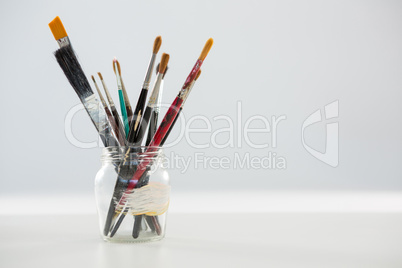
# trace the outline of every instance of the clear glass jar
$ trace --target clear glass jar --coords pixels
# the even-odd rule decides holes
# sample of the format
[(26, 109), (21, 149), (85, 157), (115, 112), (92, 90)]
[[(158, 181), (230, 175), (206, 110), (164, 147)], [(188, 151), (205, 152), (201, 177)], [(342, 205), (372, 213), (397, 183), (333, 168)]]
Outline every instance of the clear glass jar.
[(95, 184), (95, 191), (101, 235), (104, 240), (112, 242), (137, 242), (154, 241), (162, 239), (165, 234), (166, 216), (169, 203), (170, 189), (168, 172), (163, 165), (165, 157), (161, 148), (157, 147), (107, 147), (103, 149), (101, 158), (102, 166), (96, 175)]

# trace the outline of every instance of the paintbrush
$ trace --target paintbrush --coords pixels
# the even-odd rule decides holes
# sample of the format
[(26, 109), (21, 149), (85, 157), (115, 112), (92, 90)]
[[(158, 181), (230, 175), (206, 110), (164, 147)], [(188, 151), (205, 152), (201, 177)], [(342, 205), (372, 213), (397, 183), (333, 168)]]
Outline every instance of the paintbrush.
[(104, 145), (107, 146), (110, 144), (119, 144), (113, 136), (111, 128), (103, 107), (94, 94), (73, 50), (70, 41), (63, 25), (59, 17), (56, 17), (53, 21), (48, 24), (54, 36), (60, 47), (60, 48), (54, 52), (56, 59), (68, 80), (83, 104), (86, 110), (97, 130)]
[(102, 74), (99, 72), (98, 71), (98, 75), (100, 79), (108, 101), (113, 117), (115, 124), (116, 125), (118, 129), (118, 133), (123, 137), (124, 141), (124, 143), (122, 143), (122, 145), (126, 143), (125, 131), (123, 125), (121, 121), (120, 116), (116, 108), (113, 100), (104, 81)]
[[(178, 95), (171, 105), (166, 114), (149, 145), (144, 153), (151, 153), (157, 151), (173, 122), (183, 102), (183, 97), (186, 96), (192, 81), (194, 80), (202, 64), (211, 48), (213, 43), (213, 39), (211, 37), (206, 43), (202, 51), (200, 56), (196, 62)], [(118, 205), (115, 207), (124, 207), (126, 203), (127, 198), (135, 187), (142, 184), (142, 180), (146, 178), (144, 175), (148, 168), (154, 161), (150, 159), (146, 159), (139, 164), (137, 169), (130, 181), (124, 194), (120, 199)], [(121, 213), (117, 210), (115, 210), (114, 218)]]
[[(167, 66), (164, 73), (163, 72), (162, 80), (160, 84), (159, 95), (157, 96), (155, 109), (154, 107), (149, 123), (149, 126), (147, 134), (146, 146), (148, 146), (152, 139), (157, 129), (158, 119), (160, 111), (161, 103), (162, 99), (163, 87), (164, 78), (167, 72), (168, 68), (168, 66)], [(158, 220), (158, 216), (150, 216), (144, 215), (145, 219), (152, 231), (157, 233), (159, 236), (161, 232), (160, 225)], [(144, 184), (148, 184), (149, 178), (149, 176), (147, 172), (146, 182), (145, 180)], [(158, 74), (160, 63), (156, 68), (156, 74)]]
[(157, 102), (159, 98), (160, 91), (162, 80), (162, 78), (166, 69), (169, 59), (169, 54), (163, 53), (159, 67), (158, 72), (158, 74), (154, 84), (153, 90), (148, 101), (148, 103), (141, 121), (137, 134), (135, 138), (135, 145), (139, 146), (142, 142), (149, 121), (153, 112), (156, 108), (158, 103)]
[(148, 91), (153, 71), (154, 63), (158, 52), (161, 46), (162, 41), (161, 36), (157, 36), (154, 42), (152, 54), (148, 67), (146, 74), (141, 92), (137, 103), (133, 118), (130, 123), (130, 130), (127, 138), (129, 143), (136, 143), (137, 130), (143, 114)]
[(115, 73), (118, 87), (119, 100), (120, 102), (121, 112), (123, 119), (124, 126), (125, 132), (126, 137), (128, 137), (129, 129), (129, 124), (127, 110), (126, 101), (126, 97), (123, 90), (122, 82), (120, 65), (117, 60), (118, 59), (114, 58), (113, 63), (113, 69)]
[[(169, 54), (163, 53), (160, 64), (159, 65), (157, 77), (151, 94), (141, 122), (141, 124), (138, 130), (138, 135), (135, 140), (137, 145), (141, 145), (144, 135), (145, 131), (147, 127), (149, 120), (152, 120), (152, 116), (155, 116), (154, 112), (158, 108), (158, 101), (161, 97), (161, 87), (162, 79), (166, 70), (169, 59)], [(133, 238), (138, 238), (141, 228), (141, 224), (143, 216), (140, 215), (135, 216), (135, 221), (132, 234)], [(148, 180), (144, 180), (144, 185), (148, 184)], [(153, 229), (158, 228), (155, 226), (149, 226)], [(153, 222), (148, 222), (153, 224)]]
[[(156, 104), (153, 110), (153, 112), (149, 121), (148, 133), (147, 134), (146, 146), (148, 146), (152, 139), (157, 129), (158, 120), (161, 106), (163, 87), (164, 78), (167, 72), (168, 68), (168, 66), (166, 66), (166, 68), (163, 74), (161, 83), (159, 84), (160, 86), (159, 93), (156, 99)], [(159, 71), (159, 67), (160, 65), (159, 63), (156, 69), (156, 73), (158, 76)]]
[(117, 68), (119, 72), (120, 81), (123, 95), (124, 97), (124, 102), (126, 109), (127, 114), (128, 126), (130, 126), (130, 123), (132, 119), (133, 115), (132, 107), (130, 103), (129, 99), (122, 76), (120, 64), (118, 60), (116, 60)]
[[(124, 132), (120, 132), (120, 131), (112, 114), (101, 92), (100, 91), (95, 79), (93, 75), (91, 77), (97, 91), (102, 104), (103, 104), (104, 109), (107, 117), (119, 143), (119, 144), (124, 145), (125, 143), (125, 141)], [(111, 146), (118, 146), (118, 144), (113, 144), (115, 145), (109, 144)]]

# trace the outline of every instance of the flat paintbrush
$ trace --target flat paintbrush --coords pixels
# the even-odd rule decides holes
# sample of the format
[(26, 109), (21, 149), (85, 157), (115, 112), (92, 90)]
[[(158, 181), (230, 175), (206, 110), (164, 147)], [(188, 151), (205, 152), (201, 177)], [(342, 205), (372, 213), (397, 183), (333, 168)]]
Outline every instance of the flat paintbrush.
[(130, 123), (130, 129), (127, 140), (130, 144), (138, 142), (136, 140), (137, 131), (140, 121), (141, 123), (141, 118), (144, 113), (144, 109), (148, 91), (153, 71), (154, 63), (158, 52), (161, 46), (162, 40), (160, 36), (159, 36), (154, 40), (152, 55), (148, 67), (144, 81), (143, 85), (134, 113), (134, 115)]
[(49, 23), (49, 26), (60, 47), (54, 54), (59, 64), (68, 80), (80, 99), (97, 130), (104, 145), (107, 146), (110, 144), (118, 144), (114, 136), (107, 117), (106, 117), (104, 109), (101, 104), (97, 99), (91, 88), (87, 79), (79, 63), (75, 53), (71, 46), (70, 41), (63, 25), (59, 17), (56, 17), (53, 21)]

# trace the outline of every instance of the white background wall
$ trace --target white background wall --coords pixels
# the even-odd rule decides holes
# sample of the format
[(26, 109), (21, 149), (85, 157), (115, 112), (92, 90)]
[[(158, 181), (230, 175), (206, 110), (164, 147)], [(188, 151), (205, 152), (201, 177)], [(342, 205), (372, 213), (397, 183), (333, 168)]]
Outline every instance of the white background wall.
[[(100, 148), (84, 149), (74, 147), (65, 136), (64, 120), (68, 112), (79, 100), (65, 78), (52, 53), (58, 47), (47, 25), (56, 15), (60, 16), (79, 56), (87, 76), (101, 71), (114, 95), (114, 100), (118, 101), (112, 66), (113, 57), (118, 56), (132, 103), (136, 103), (148, 62), (154, 38), (162, 34), (163, 42), (161, 51), (171, 54), (168, 73), (165, 80), (164, 102), (170, 103), (178, 92), (207, 39), (213, 36), (215, 43), (202, 68), (203, 72), (186, 105), (184, 114), (187, 118), (202, 114), (211, 120), (218, 115), (226, 115), (236, 120), (238, 102), (241, 102), (243, 123), (252, 116), (261, 115), (269, 119), (273, 116), (285, 115), (287, 119), (279, 123), (277, 135), (277, 147), (273, 148), (271, 142), (272, 135), (268, 133), (249, 135), (254, 143), (270, 142), (269, 148), (253, 149), (244, 142), (240, 147), (220, 149), (215, 148), (195, 149), (184, 139), (168, 150), (182, 156), (193, 157), (195, 153), (203, 153), (207, 156), (234, 157), (235, 152), (241, 155), (263, 156), (272, 151), (286, 159), (286, 170), (189, 168), (183, 175), (178, 168), (170, 170), (174, 192), (204, 191), (275, 190), (315, 190), (402, 191), (402, 126), (401, 115), (402, 57), (401, 48), (402, 4), (398, 1), (173, 1), (42, 1), (1, 1), (0, 6), (0, 85), (2, 92), (0, 195), (60, 193), (67, 194), (92, 194), (94, 177), (100, 165)], [(339, 167), (333, 168), (314, 158), (303, 148), (301, 140), (301, 127), (304, 120), (315, 111), (337, 99), (339, 103), (339, 148)], [(81, 111), (74, 118), (72, 127), (77, 138), (88, 142), (97, 140), (96, 132), (85, 112)], [(311, 146), (322, 151), (325, 147), (325, 123), (318, 123), (306, 130), (306, 142)], [(203, 133), (191, 135), (193, 142), (206, 143), (212, 135)], [(212, 130), (227, 126), (222, 121), (212, 121)], [(199, 121), (194, 127), (204, 127)], [(178, 134), (179, 125), (172, 136)], [(221, 142), (227, 138), (222, 134)]]

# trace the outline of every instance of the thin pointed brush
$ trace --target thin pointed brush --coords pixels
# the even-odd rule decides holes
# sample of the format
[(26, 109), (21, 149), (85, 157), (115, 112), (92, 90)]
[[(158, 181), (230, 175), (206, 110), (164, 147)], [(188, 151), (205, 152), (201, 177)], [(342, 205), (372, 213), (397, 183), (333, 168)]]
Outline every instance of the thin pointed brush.
[[(101, 92), (100, 91), (95, 79), (93, 75), (91, 77), (97, 91), (102, 104), (103, 104), (104, 109), (107, 117), (109, 121), (115, 136), (119, 142), (119, 144), (124, 145), (125, 143), (125, 138), (121, 132), (120, 131), (108, 106)], [(118, 144), (113, 144), (113, 145), (109, 143), (110, 146), (118, 146)]]
[(54, 52), (57, 61), (74, 90), (79, 97), (99, 134), (104, 145), (108, 146), (110, 142), (117, 145), (117, 142), (111, 134), (111, 127), (107, 117), (101, 104), (97, 99), (85, 75), (74, 51), (71, 46), (71, 43), (63, 25), (59, 17), (57, 17), (48, 24), (60, 48)]
[(118, 129), (118, 131), (123, 138), (125, 142), (120, 145), (125, 145), (126, 141), (125, 132), (124, 127), (121, 121), (120, 116), (116, 108), (113, 100), (104, 81), (102, 74), (99, 72), (98, 71), (98, 75), (100, 79), (110, 107), (111, 113), (112, 111), (113, 118)]
[(121, 112), (123, 119), (124, 126), (125, 132), (125, 136), (128, 137), (129, 129), (129, 124), (127, 112), (126, 102), (125, 97), (123, 91), (121, 75), (120, 76), (121, 72), (120, 66), (116, 58), (114, 58), (113, 63), (113, 69), (115, 73), (118, 89)]
[[(206, 43), (201, 54), (189, 75), (186, 80), (183, 86), (178, 95), (171, 105), (164, 118), (161, 124), (157, 130), (147, 149), (145, 153), (155, 152), (160, 145), (166, 135), (174, 120), (183, 102), (183, 97), (187, 95), (188, 90), (191, 83), (195, 78), (203, 62), (211, 48), (213, 43), (213, 39), (211, 37)], [(126, 202), (127, 196), (129, 196), (131, 192), (137, 185), (137, 184), (141, 185), (143, 179), (145, 179), (144, 173), (148, 170), (148, 166), (152, 164), (153, 160), (148, 159), (140, 163), (136, 171), (130, 181), (125, 192), (119, 201), (118, 206), (116, 207), (123, 206)], [(115, 216), (121, 213), (115, 210)]]
[(153, 71), (154, 64), (155, 62), (156, 56), (161, 46), (162, 42), (161, 36), (157, 36), (154, 42), (152, 54), (148, 67), (140, 95), (134, 112), (134, 115), (130, 123), (130, 130), (128, 136), (128, 143), (136, 143), (136, 139), (137, 131), (139, 125), (141, 121), (141, 117), (142, 117), (144, 113), (144, 109), (148, 91)]
[(130, 123), (132, 119), (133, 115), (132, 107), (130, 103), (129, 99), (122, 76), (121, 69), (119, 61), (116, 60), (117, 65), (119, 72), (120, 79), (121, 83), (122, 91), (124, 97), (124, 101), (126, 109), (127, 115), (128, 124), (130, 127)]

